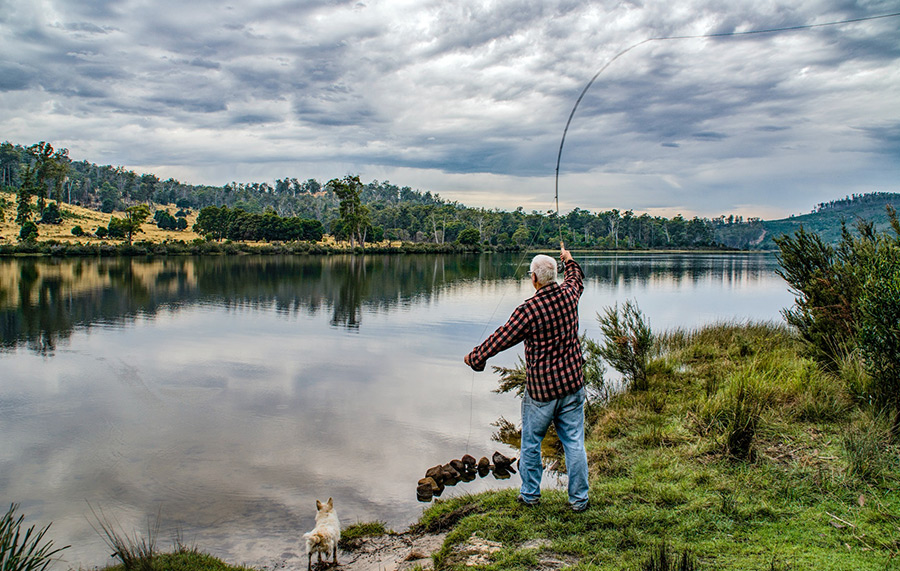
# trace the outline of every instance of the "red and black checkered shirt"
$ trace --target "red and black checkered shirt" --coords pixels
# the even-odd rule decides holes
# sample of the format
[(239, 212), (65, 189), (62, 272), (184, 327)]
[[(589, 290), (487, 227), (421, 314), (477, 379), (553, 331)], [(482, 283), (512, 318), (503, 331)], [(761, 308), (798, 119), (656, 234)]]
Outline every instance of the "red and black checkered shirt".
[(513, 312), (506, 324), (499, 328), (469, 354), (469, 361), (474, 370), (481, 371), (490, 357), (523, 341), (525, 345), (526, 383), (528, 394), (535, 400), (545, 402), (574, 393), (584, 385), (583, 368), (584, 361), (579, 337), (578, 302), (583, 290), (583, 271), (573, 259), (565, 262), (565, 278), (562, 284), (552, 283), (540, 289)]

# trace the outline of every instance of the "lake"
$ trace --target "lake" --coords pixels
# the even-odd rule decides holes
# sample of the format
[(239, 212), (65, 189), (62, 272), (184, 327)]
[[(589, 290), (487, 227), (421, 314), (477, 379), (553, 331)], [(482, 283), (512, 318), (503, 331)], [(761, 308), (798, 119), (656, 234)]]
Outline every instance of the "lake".
[[(62, 554), (68, 567), (99, 566), (111, 561), (91, 509), (127, 532), (146, 532), (149, 520), (160, 519), (159, 546), (167, 550), (175, 537), (235, 564), (305, 566), (301, 534), (314, 526), (315, 499), (333, 498), (343, 525), (379, 519), (396, 530), (406, 529), (427, 505), (416, 501), (415, 486), (428, 467), (470, 454), (480, 459), (496, 450), (515, 457), (516, 451), (491, 439), (500, 417), (519, 423), (519, 400), (492, 392), (498, 381), (490, 365), (514, 366), (522, 352), (521, 345), (491, 360), (487, 372), (475, 374), (462, 363), (463, 356), (498, 326), (533, 291), (526, 275), (530, 255), (482, 255), (218, 257), (153, 259), (0, 259), (0, 504), (19, 503), (28, 524), (53, 524), (48, 535), (58, 545), (73, 545)], [(635, 299), (655, 331), (722, 321), (781, 320), (780, 311), (794, 302), (771, 254), (575, 254), (587, 274), (580, 309), (582, 331), (600, 340), (596, 314), (613, 304)], [(490, 475), (446, 490), (443, 497), (495, 488), (518, 487), (518, 477), (500, 481)], [(549, 474), (545, 485), (560, 484)]]

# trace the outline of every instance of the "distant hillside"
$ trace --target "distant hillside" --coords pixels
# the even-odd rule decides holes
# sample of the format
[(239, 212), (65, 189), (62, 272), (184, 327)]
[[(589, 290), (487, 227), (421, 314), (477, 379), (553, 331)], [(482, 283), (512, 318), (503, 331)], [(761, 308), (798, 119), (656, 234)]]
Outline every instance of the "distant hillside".
[(808, 214), (792, 216), (784, 219), (767, 221), (763, 220), (754, 220), (745, 223), (723, 226), (718, 229), (716, 239), (729, 246), (744, 249), (777, 249), (773, 238), (786, 234), (791, 235), (803, 226), (805, 230), (816, 233), (827, 242), (834, 243), (839, 242), (842, 220), (854, 233), (856, 220), (862, 219), (874, 222), (878, 232), (889, 229), (889, 221), (886, 208), (889, 205), (900, 210), (900, 193), (877, 192), (850, 196), (843, 199), (817, 205), (814, 211)]

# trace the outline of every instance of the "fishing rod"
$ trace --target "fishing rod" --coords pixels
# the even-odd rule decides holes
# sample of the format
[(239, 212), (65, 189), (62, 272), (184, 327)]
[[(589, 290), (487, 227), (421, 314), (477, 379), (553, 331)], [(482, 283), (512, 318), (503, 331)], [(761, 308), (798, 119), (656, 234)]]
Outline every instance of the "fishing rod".
[(559, 228), (560, 240), (562, 244), (561, 222), (559, 208), (559, 174), (562, 154), (567, 133), (579, 105), (588, 91), (602, 73), (614, 62), (632, 50), (647, 43), (657, 41), (706, 38), (710, 39), (798, 31), (875, 20), (900, 16), (900, 12), (815, 24), (801, 25), (736, 32), (730, 32), (690, 35), (677, 35), (653, 37), (642, 40), (617, 53), (596, 73), (582, 90), (573, 107), (568, 117), (559, 146), (555, 172), (555, 199), (557, 218)]

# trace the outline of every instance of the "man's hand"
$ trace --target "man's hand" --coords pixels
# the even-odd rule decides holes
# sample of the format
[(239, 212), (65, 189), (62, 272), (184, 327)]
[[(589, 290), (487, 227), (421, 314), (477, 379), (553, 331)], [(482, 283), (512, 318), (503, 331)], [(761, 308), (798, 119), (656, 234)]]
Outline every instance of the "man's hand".
[(484, 365), (483, 365), (479, 368), (478, 368), (474, 365), (473, 364), (471, 358), (471, 353), (464, 357), (464, 362), (475, 371), (479, 372), (484, 370)]
[(560, 245), (561, 249), (560, 250), (560, 258), (563, 263), (568, 261), (573, 260), (571, 253), (565, 248), (563, 243), (561, 241)]

